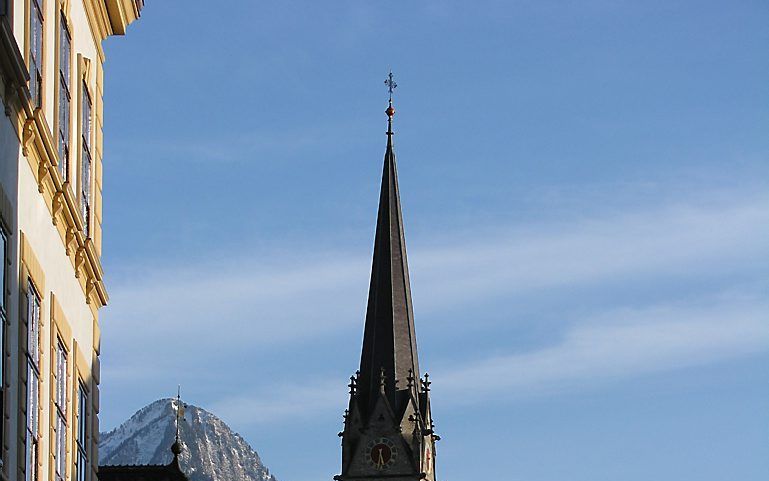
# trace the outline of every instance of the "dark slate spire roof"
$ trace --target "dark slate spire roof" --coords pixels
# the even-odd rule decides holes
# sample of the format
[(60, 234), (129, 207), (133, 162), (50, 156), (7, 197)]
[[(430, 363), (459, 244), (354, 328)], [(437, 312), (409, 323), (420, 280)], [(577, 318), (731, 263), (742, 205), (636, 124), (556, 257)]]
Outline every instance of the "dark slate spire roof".
[(405, 241), (393, 140), (392, 122), (395, 110), (390, 99), (390, 105), (386, 112), (388, 116), (387, 144), (384, 162), (375, 238), (372, 268), (359, 377), (357, 385), (358, 392), (364, 402), (372, 400), (379, 391), (382, 372), (385, 378), (385, 389), (394, 407), (396, 403), (395, 391), (407, 389), (409, 375), (419, 380), (417, 351)]

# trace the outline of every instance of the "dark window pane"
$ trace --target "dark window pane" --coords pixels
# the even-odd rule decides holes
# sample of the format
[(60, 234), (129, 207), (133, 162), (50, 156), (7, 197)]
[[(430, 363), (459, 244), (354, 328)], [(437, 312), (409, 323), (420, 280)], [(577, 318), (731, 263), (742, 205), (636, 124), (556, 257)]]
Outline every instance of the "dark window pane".
[(62, 80), (60, 80), (59, 99), (59, 142), (58, 146), (59, 160), (59, 171), (63, 180), (67, 182), (69, 173), (70, 139), (70, 101), (69, 94)]
[(8, 256), (7, 245), (7, 238), (4, 230), (0, 226), (0, 261), (2, 261), (2, 266), (0, 266), (0, 289), (3, 289), (0, 293), (0, 313), (6, 313), (6, 273)]
[(65, 82), (65, 86), (69, 89), (70, 84), (71, 40), (67, 24), (66, 17), (61, 13), (60, 32), (60, 50), (59, 67)]
[[(1, 224), (0, 227), (0, 263), (0, 298), (0, 345), (5, 346), (5, 331), (7, 310), (6, 297), (6, 275), (8, 256), (8, 249), (7, 236)], [(0, 361), (0, 412), (4, 412), (5, 404), (4, 405), (5, 367), (5, 355)], [(0, 416), (0, 446), (4, 441), (4, 416)]]
[(30, 92), (32, 96), (33, 103), (35, 107), (40, 107), (42, 103), (42, 77), (41, 73), (42, 57), (43, 16), (39, 3), (35, 0), (30, 0), (30, 7)]
[(78, 448), (85, 451), (87, 435), (87, 416), (88, 412), (87, 407), (87, 394), (84, 387), (80, 384), (78, 391), (78, 433), (77, 440)]
[(27, 348), (29, 357), (33, 364), (37, 367), (39, 360), (40, 313), (40, 298), (31, 280), (29, 280), (27, 297), (28, 305), (28, 344)]
[(39, 412), (39, 380), (36, 368), (31, 362), (28, 362), (27, 393), (28, 391), (27, 402), (26, 449), (26, 477), (27, 481), (33, 481), (37, 479), (38, 450), (39, 438), (38, 440), (39, 424), (38, 414)]
[(71, 41), (67, 25), (66, 18), (62, 12), (60, 19), (59, 84), (59, 113), (58, 117), (59, 131), (59, 143), (58, 147), (59, 159), (59, 171), (63, 180), (67, 182), (69, 174), (70, 137), (70, 85)]
[(82, 116), (82, 135), (81, 174), (81, 213), (83, 217), (84, 227), (84, 233), (87, 238), (90, 234), (91, 174), (91, 100), (87, 90), (87, 86), (83, 83)]

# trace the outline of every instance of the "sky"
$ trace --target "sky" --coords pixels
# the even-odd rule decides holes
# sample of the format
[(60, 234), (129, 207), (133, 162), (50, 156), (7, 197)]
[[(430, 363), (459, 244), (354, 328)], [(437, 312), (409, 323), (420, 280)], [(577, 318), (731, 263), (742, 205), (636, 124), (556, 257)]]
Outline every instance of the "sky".
[(185, 401), (212, 411), (248, 440), (280, 481), (330, 480), (340, 467), (339, 431), (347, 401), (347, 380), (359, 363), (386, 126), (387, 93), (383, 81), (391, 67), (397, 79), (395, 137), (421, 367), (431, 373), (438, 444), (436, 461), (439, 480), (494, 479), (537, 481), (769, 480), (769, 117), (768, 62), (769, 14), (765, 1), (676, 1), (428, 0), (391, 2), (278, 0), (212, 2), (150, 1), (128, 34), (105, 42), (104, 264), (110, 303), (102, 312), (101, 427), (110, 430), (150, 401), (174, 395), (180, 383)]

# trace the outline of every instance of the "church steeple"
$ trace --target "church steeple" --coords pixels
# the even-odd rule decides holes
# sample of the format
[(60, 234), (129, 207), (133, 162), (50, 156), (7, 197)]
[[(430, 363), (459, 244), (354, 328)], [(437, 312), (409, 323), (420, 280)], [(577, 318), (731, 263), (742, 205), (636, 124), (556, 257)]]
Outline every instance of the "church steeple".
[(395, 112), (391, 98), (386, 112), (388, 119), (387, 142), (383, 168), (368, 301), (360, 366), (359, 392), (364, 399), (371, 399), (372, 395), (379, 392), (380, 374), (384, 373), (385, 384), (391, 403), (395, 404), (394, 394), (396, 390), (406, 388), (409, 375), (419, 378), (419, 371), (406, 249), (395, 154), (393, 147), (393, 119)]
[(383, 168), (368, 301), (359, 371), (351, 378), (349, 408), (345, 411), (342, 438), (342, 473), (334, 478), (340, 481), (376, 481), (435, 480), (434, 467), (435, 441), (439, 439), (434, 433), (430, 405), (429, 382), (420, 378), (411, 294), (395, 154), (393, 147), (393, 120), (395, 112), (391, 95), (396, 86), (391, 72), (386, 81), (390, 94), (389, 105), (386, 112), (388, 120), (387, 143)]

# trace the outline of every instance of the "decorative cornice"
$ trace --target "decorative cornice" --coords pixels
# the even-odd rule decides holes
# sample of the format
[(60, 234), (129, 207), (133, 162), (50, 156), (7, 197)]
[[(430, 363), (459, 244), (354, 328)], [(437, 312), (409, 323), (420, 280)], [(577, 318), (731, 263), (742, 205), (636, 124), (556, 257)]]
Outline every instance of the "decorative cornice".
[(104, 3), (97, 1), (87, 0), (83, 2), (85, 11), (93, 41), (97, 51), (98, 56), (101, 62), (105, 62), (105, 55), (101, 43), (109, 34), (106, 30), (106, 23), (100, 14), (99, 5)]
[(29, 156), (29, 147), (34, 139), (35, 133), (34, 123), (34, 119), (28, 118), (25, 122), (22, 131), (21, 141), (22, 145), (22, 156)]
[(52, 223), (54, 226), (58, 224), (58, 218), (61, 213), (64, 206), (64, 195), (63, 191), (59, 190), (54, 194), (52, 202)]
[(65, 254), (70, 257), (72, 250), (70, 247), (76, 239), (76, 229), (69, 225), (66, 229), (64, 244), (65, 242)]
[(67, 256), (74, 255), (73, 264), (76, 278), (80, 279), (87, 302), (97, 307), (105, 306), (109, 298), (103, 281), (103, 270), (92, 240), (83, 235), (83, 224), (77, 201), (69, 187), (69, 183), (64, 182), (57, 167), (58, 157), (49, 128), (42, 109), (32, 109), (28, 95), (19, 96), (22, 108), (19, 114), (23, 120), (22, 135), (23, 152), (37, 179), (38, 189), (45, 200), (52, 217), (52, 222), (60, 232)]
[(144, 4), (144, 0), (85, 0), (86, 8), (89, 15), (89, 20), (96, 36), (100, 41), (112, 35), (125, 35), (127, 28), (131, 23), (139, 18)]
[(91, 26), (96, 27), (94, 32), (98, 35), (99, 42), (113, 33), (112, 31), (111, 24), (107, 11), (106, 2), (103, 0), (86, 0), (84, 3), (89, 14), (93, 16), (94, 25)]
[(138, 19), (144, 4), (144, 0), (106, 0), (105, 2), (113, 34), (121, 35), (125, 35), (127, 27), (134, 21)]

